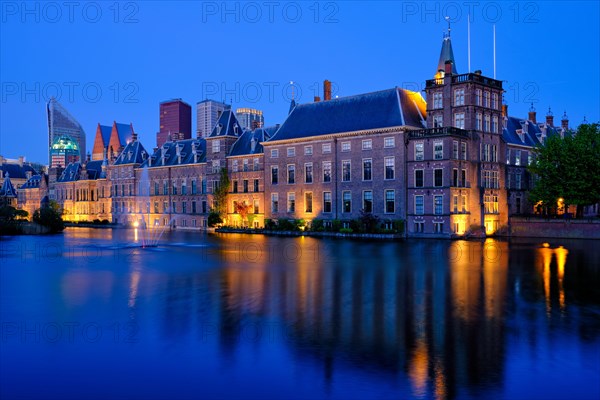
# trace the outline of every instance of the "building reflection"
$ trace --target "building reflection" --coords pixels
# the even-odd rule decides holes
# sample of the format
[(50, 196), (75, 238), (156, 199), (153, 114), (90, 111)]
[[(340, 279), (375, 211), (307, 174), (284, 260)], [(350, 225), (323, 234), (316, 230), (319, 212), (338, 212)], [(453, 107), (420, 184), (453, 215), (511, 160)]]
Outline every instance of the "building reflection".
[[(416, 397), (452, 398), (457, 396), (459, 388), (478, 388), (499, 386), (503, 382), (507, 336), (507, 309), (519, 308), (519, 285), (541, 283), (545, 307), (551, 310), (556, 303), (561, 310), (568, 305), (568, 249), (543, 247), (526, 259), (531, 273), (509, 273), (509, 243), (500, 241), (470, 242), (414, 242), (410, 246), (354, 245), (351, 241), (333, 243), (300, 237), (288, 250), (278, 246), (290, 243), (271, 238), (253, 237), (252, 250), (229, 243), (217, 256), (221, 268), (191, 277), (169, 276), (164, 322), (172, 334), (183, 334), (194, 321), (201, 328), (195, 329), (203, 341), (213, 337), (225, 358), (235, 352), (238, 345), (257, 338), (290, 344), (297, 359), (309, 357), (323, 363), (324, 380), (330, 380), (337, 365), (350, 365), (356, 368), (373, 368), (403, 377)], [(286, 330), (285, 334), (271, 331), (267, 326)], [(386, 260), (366, 266), (365, 260)]]

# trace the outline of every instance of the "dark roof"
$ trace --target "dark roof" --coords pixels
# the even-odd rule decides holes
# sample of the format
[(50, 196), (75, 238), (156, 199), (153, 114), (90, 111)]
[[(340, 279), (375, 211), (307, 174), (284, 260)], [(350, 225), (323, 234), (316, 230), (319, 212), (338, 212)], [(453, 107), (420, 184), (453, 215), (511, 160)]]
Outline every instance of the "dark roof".
[[(509, 144), (533, 147), (542, 143), (541, 139), (544, 134), (540, 125), (545, 128), (546, 132), (545, 133), (546, 136), (551, 136), (558, 133), (557, 128), (548, 126), (544, 123), (537, 124), (532, 121), (530, 121), (520, 118), (512, 117), (508, 116), (506, 127), (507, 128), (503, 129), (502, 136), (504, 141)], [(519, 130), (523, 131), (522, 140), (518, 133), (518, 129)], [(527, 133), (525, 133), (525, 128), (527, 129)]]
[[(260, 154), (264, 152), (262, 142), (269, 140), (272, 134), (276, 131), (277, 127), (268, 127), (266, 128), (259, 128), (252, 131), (247, 129), (232, 146), (229, 156), (234, 156), (256, 154)], [(252, 144), (253, 140), (255, 142), (254, 149)]]
[(147, 159), (148, 155), (146, 151), (140, 142), (137, 140), (131, 142), (125, 146), (123, 150), (119, 155), (113, 165), (139, 164), (141, 164)]
[(0, 189), (0, 196), (5, 197), (17, 197), (17, 194), (15, 189), (10, 179), (10, 173), (9, 175), (5, 175), (5, 178), (2, 186)]
[(242, 128), (237, 119), (234, 112), (230, 109), (225, 109), (218, 120), (209, 137), (234, 136), (236, 137), (242, 135)]
[(127, 143), (132, 140), (134, 131), (132, 125), (128, 124), (116, 123), (117, 131), (121, 144), (123, 145)]
[(81, 167), (81, 163), (79, 162), (75, 162), (73, 163), (69, 163), (62, 173), (60, 177), (58, 178), (58, 182), (72, 182), (78, 180), (80, 175)]
[(29, 165), (25, 164), (22, 167), (18, 164), (7, 163), (3, 163), (0, 167), (1, 173), (3, 177), (8, 172), (11, 178), (16, 179), (26, 179), (28, 170), (33, 174), (37, 174), (34, 168)]
[(444, 35), (444, 38), (442, 43), (442, 47), (436, 73), (441, 70), (445, 70), (445, 62), (451, 59), (452, 63), (452, 74), (458, 74), (455, 61), (451, 43), (450, 37), (449, 33)]
[[(206, 162), (206, 140), (201, 138), (200, 138), (175, 141), (175, 142), (170, 141), (165, 143), (159, 148), (149, 157), (142, 163), (141, 167), (157, 167), (201, 163)], [(196, 159), (194, 163), (194, 154), (196, 154)], [(178, 158), (178, 150), (180, 156)], [(164, 164), (163, 161), (163, 155), (164, 157)]]
[(274, 136), (271, 140), (282, 140), (346, 132), (402, 126), (410, 126), (421, 129), (425, 128), (426, 108), (425, 102), (419, 93), (411, 92), (398, 88), (394, 88), (376, 92), (346, 97), (325, 101), (296, 105)]
[(88, 174), (88, 178), (93, 180), (98, 179), (103, 177), (102, 174), (102, 168), (103, 160), (96, 160), (92, 161), (88, 161), (86, 165), (86, 169)]
[(105, 145), (109, 145), (107, 144), (109, 143), (112, 130), (112, 126), (108, 126), (100, 125), (102, 139)]
[[(26, 181), (20, 188), (21, 189), (28, 189), (39, 188), (41, 183), (42, 176), (38, 174), (33, 176)], [(46, 176), (44, 176), (44, 179), (46, 179)]]

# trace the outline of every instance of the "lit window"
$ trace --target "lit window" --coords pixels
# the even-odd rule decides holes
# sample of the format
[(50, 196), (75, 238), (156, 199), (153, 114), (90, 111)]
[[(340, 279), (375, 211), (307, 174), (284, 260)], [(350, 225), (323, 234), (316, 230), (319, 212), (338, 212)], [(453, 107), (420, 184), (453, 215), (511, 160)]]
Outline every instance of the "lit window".
[(416, 195), (415, 198), (415, 214), (418, 215), (423, 215), (424, 213), (424, 196), (422, 195)]
[(415, 160), (418, 161), (423, 161), (424, 159), (424, 143), (415, 143)]
[(372, 212), (373, 208), (373, 195), (372, 191), (368, 190), (370, 191), (364, 191), (363, 194), (363, 212), (368, 213)]
[(443, 142), (441, 141), (434, 141), (433, 146), (434, 144), (434, 159), (438, 160), (443, 159)]

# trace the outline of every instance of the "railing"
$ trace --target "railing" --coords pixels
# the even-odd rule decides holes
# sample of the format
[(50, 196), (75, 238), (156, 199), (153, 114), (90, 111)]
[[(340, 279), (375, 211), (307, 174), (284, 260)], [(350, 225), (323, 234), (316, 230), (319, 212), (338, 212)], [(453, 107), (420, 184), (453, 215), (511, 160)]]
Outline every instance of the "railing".
[[(473, 73), (466, 73), (468, 74), (452, 75), (451, 83), (461, 83), (470, 81), (480, 83), (492, 87), (498, 88), (502, 89), (502, 81), (486, 77), (485, 76)], [(437, 78), (435, 79), (426, 80), (426, 87), (432, 87), (439, 86), (444, 84), (444, 78)]]
[(409, 138), (420, 138), (433, 136), (437, 136), (452, 135), (465, 137), (470, 139), (470, 135), (469, 131), (463, 129), (452, 127), (441, 127), (439, 128), (433, 128), (411, 131), (409, 133)]

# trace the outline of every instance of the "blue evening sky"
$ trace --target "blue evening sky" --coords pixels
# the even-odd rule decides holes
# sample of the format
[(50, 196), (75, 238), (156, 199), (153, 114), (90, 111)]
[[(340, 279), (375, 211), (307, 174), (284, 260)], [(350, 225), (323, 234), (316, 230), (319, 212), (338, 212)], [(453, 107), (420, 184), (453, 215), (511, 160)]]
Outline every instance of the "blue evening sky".
[(510, 115), (525, 116), (533, 101), (540, 120), (551, 106), (557, 125), (565, 109), (572, 124), (600, 120), (600, 10), (598, 1), (486, 2), (365, 2), (355, 1), (323, 2), (267, 1), (245, 2), (160, 2), (156, 1), (108, 2), (40, 2), (2, 1), (1, 6), (0, 52), (1, 107), (0, 116), (0, 154), (11, 159), (24, 154), (29, 161), (47, 162), (47, 132), (45, 106), (48, 95), (54, 95), (86, 129), (88, 150), (92, 147), (97, 123), (132, 122), (146, 148), (154, 148), (158, 122), (158, 102), (173, 98), (182, 98), (193, 106), (193, 133), (196, 126), (195, 103), (207, 97), (232, 102), (233, 107), (254, 107), (264, 111), (266, 125), (281, 123), (287, 114), (291, 92), (288, 81), (296, 81), (300, 102), (310, 102), (315, 94), (322, 95), (322, 79), (334, 81), (334, 95), (346, 96), (399, 86), (418, 91), (435, 74), (447, 14), (452, 19), (453, 46), (459, 74), (467, 72), (467, 14), (471, 11), (471, 70), (481, 69), (486, 76), (493, 76), (492, 24), (497, 23), (497, 78), (504, 80)]

